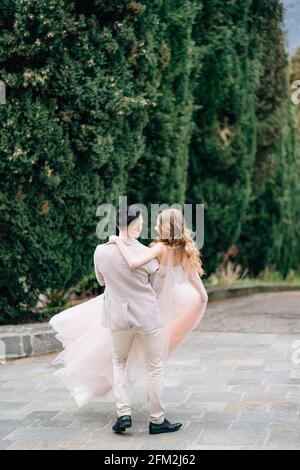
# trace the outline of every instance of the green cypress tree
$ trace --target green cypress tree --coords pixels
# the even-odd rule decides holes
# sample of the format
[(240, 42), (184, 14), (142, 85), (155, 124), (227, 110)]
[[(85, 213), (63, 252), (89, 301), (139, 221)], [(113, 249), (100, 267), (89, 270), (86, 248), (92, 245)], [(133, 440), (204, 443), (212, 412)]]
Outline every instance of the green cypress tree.
[(192, 37), (192, 32), (197, 8), (201, 2), (192, 0), (165, 0), (162, 5), (160, 16), (162, 23), (163, 41), (160, 52), (160, 66), (158, 70), (159, 88), (156, 106), (149, 114), (149, 123), (144, 130), (145, 140), (145, 147), (142, 157), (138, 162), (129, 180), (128, 193), (130, 197), (138, 202), (148, 203), (183, 203), (185, 198), (187, 172), (189, 152), (189, 145), (192, 127), (193, 93), (191, 78), (194, 61), (194, 43)]
[(251, 177), (255, 150), (256, 127), (255, 116), (255, 95), (258, 77), (258, 62), (256, 52), (257, 47), (254, 26), (254, 19), (251, 15), (252, 0), (240, 2), (225, 2), (221, 0), (203, 0), (203, 7), (198, 13), (194, 31), (194, 37), (198, 50), (198, 61), (195, 92), (194, 130), (190, 150), (190, 158), (187, 196), (189, 203), (205, 203), (205, 242), (203, 250), (205, 266), (208, 273), (214, 271), (218, 265), (222, 253), (226, 252), (239, 238), (249, 202)]
[(290, 268), (296, 267), (299, 250), (299, 244), (296, 226), (296, 215), (299, 204), (299, 189), (297, 143), (294, 112), (289, 103), (287, 60), (285, 49), (285, 40), (283, 30), (283, 6), (279, 0), (265, 1), (254, 2), (254, 14), (257, 19), (256, 24), (260, 39), (261, 65), (260, 83), (258, 88), (256, 113), (257, 125), (257, 147), (254, 168), (252, 178), (252, 192), (250, 205), (245, 222), (239, 244), (240, 260), (255, 275), (269, 266), (286, 275)]
[(7, 104), (0, 107), (0, 258), (2, 275), (0, 282), (0, 322), (16, 321), (14, 316), (33, 308), (40, 293), (57, 291), (62, 292), (79, 280), (91, 268), (93, 250), (98, 241), (96, 237), (96, 206), (103, 202), (114, 202), (126, 186), (128, 174), (142, 153), (144, 146), (144, 129), (148, 121), (148, 111), (157, 99), (159, 50), (162, 46), (160, 16), (161, 0), (123, 2), (111, 0), (80, 2), (66, 2), (62, 0), (0, 0), (0, 78), (7, 84)]

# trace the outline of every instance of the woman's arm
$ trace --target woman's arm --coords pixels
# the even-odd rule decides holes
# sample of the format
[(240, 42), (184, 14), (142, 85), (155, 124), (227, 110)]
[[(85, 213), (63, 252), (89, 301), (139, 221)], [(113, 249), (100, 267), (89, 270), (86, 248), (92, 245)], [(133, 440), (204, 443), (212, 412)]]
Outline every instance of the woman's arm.
[(120, 237), (111, 237), (110, 240), (116, 244), (122, 255), (130, 268), (133, 269), (137, 268), (156, 258), (160, 258), (162, 251), (162, 247), (160, 243), (156, 244), (144, 253), (137, 255), (134, 254), (123, 241)]

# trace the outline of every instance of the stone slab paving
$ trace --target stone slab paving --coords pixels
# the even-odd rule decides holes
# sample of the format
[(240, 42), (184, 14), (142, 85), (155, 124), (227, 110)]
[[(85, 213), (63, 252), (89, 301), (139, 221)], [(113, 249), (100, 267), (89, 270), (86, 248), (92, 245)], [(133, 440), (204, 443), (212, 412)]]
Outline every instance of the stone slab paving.
[[(142, 383), (137, 383), (133, 391), (133, 426), (125, 435), (116, 435), (110, 430), (115, 417), (113, 395), (109, 396), (106, 400), (78, 409), (66, 390), (53, 374), (55, 368), (50, 364), (56, 354), (45, 355), (12, 361), (0, 366), (0, 450), (76, 449), (105, 449), (109, 450), (126, 449), (174, 450), (179, 449), (300, 449), (300, 364), (297, 360), (300, 356), (293, 347), (300, 338), (298, 327), (300, 315), (300, 302), (296, 305), (294, 295), (276, 294), (268, 330), (272, 330), (272, 324), (278, 304), (281, 327), (276, 326), (275, 333), (259, 333), (260, 324), (254, 325), (252, 332), (230, 332), (230, 318), (241, 299), (228, 300), (222, 305), (222, 320), (218, 328), (215, 318), (215, 308), (221, 308), (217, 305), (210, 305), (206, 319), (199, 330), (192, 333), (189, 340), (173, 356), (166, 368), (166, 383), (165, 400), (169, 419), (183, 421), (182, 431), (169, 435), (149, 436), (147, 426), (146, 391)], [(284, 325), (281, 312), (283, 302), (292, 313)], [(239, 309), (249, 313), (249, 297), (246, 305), (239, 304)], [(228, 317), (228, 327), (224, 329), (226, 308)], [(291, 315), (296, 332), (291, 331)], [(248, 322), (248, 317), (244, 315), (244, 322)], [(265, 301), (270, 305), (272, 298)], [(259, 298), (259, 303), (265, 299)]]
[[(211, 315), (206, 326), (213, 329), (217, 326), (220, 332), (220, 322), (222, 322), (223, 332), (228, 330), (241, 331), (241, 327), (252, 332), (251, 325), (259, 321), (261, 328), (260, 332), (267, 332), (266, 328), (273, 313), (272, 307), (275, 297), (261, 295), (265, 293), (271, 293), (275, 294), (285, 291), (285, 296), (277, 297), (283, 300), (281, 312), (281, 316), (277, 315), (273, 316), (273, 320), (271, 332), (274, 332), (283, 327), (294, 328), (294, 310), (286, 312), (284, 298), (289, 295), (289, 304), (292, 309), (292, 303), (291, 299), (294, 298), (296, 303), (299, 302), (300, 286), (294, 285), (280, 285), (276, 284), (260, 285), (249, 285), (214, 287), (208, 288), (209, 300), (214, 306), (211, 311)], [(46, 323), (36, 323), (16, 325), (0, 326), (0, 364), (4, 357), (11, 359), (15, 359), (47, 353), (55, 352), (60, 350), (61, 344), (55, 337), (55, 332), (47, 321)], [(237, 298), (236, 302), (232, 304), (233, 308), (233, 313), (228, 323), (227, 319), (228, 311), (226, 307), (224, 311), (224, 300)], [(244, 313), (250, 314), (248, 325), (244, 324)], [(268, 305), (268, 298), (271, 298), (271, 311), (268, 311), (268, 306), (265, 311), (263, 305)], [(246, 313), (245, 306), (248, 303), (246, 297), (252, 295), (249, 303), (250, 309)], [(257, 312), (256, 308), (259, 303), (259, 316)], [(261, 294), (256, 296), (253, 294)]]
[(254, 332), (259, 333), (284, 333), (299, 334), (300, 338), (300, 291), (290, 292), (260, 293), (249, 296), (243, 296), (238, 298), (225, 301), (216, 301), (209, 305), (208, 312), (200, 327), (202, 331), (222, 331), (250, 333)]

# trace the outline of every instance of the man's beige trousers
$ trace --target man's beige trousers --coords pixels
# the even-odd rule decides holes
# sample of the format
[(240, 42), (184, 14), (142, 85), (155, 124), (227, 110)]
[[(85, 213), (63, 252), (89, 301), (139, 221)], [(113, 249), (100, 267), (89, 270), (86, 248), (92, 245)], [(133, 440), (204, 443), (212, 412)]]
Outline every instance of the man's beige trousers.
[(158, 328), (150, 331), (126, 330), (112, 330), (113, 358), (114, 391), (116, 399), (117, 412), (118, 416), (131, 415), (130, 392), (128, 384), (125, 378), (125, 373), (128, 356), (135, 336), (136, 335), (140, 344), (145, 359), (145, 363), (148, 375), (148, 391), (147, 396), (151, 423), (160, 424), (164, 421), (164, 415), (165, 409), (162, 402), (163, 386), (163, 337), (162, 328)]

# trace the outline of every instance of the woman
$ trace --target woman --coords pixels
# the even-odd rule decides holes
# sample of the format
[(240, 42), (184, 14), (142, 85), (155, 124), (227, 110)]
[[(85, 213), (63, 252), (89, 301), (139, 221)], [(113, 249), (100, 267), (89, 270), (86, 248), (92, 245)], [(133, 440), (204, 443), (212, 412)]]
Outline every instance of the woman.
[[(135, 257), (119, 237), (110, 237), (110, 243), (116, 243), (129, 266), (134, 269), (146, 263), (152, 259), (157, 258), (160, 264), (160, 268), (154, 276), (154, 288), (158, 297), (164, 328), (165, 359), (186, 339), (188, 334), (201, 320), (205, 311), (208, 299), (201, 277), (204, 273), (202, 267), (198, 250), (188, 231), (183, 215), (179, 210), (169, 209), (160, 214), (157, 221), (156, 229), (158, 237), (147, 254), (139, 257)], [(111, 391), (113, 382), (112, 347), (110, 331), (101, 325), (101, 316), (103, 312), (103, 294), (94, 299), (67, 310), (53, 317), (50, 322), (51, 326), (56, 330), (58, 339), (63, 343), (64, 351), (55, 359), (54, 364), (61, 364), (65, 366), (56, 373), (63, 381), (80, 407), (96, 399), (101, 398)], [(135, 342), (129, 355), (126, 374), (130, 383), (134, 382), (136, 378), (141, 376), (142, 370), (137, 370), (142, 359), (142, 355), (138, 342)]]

